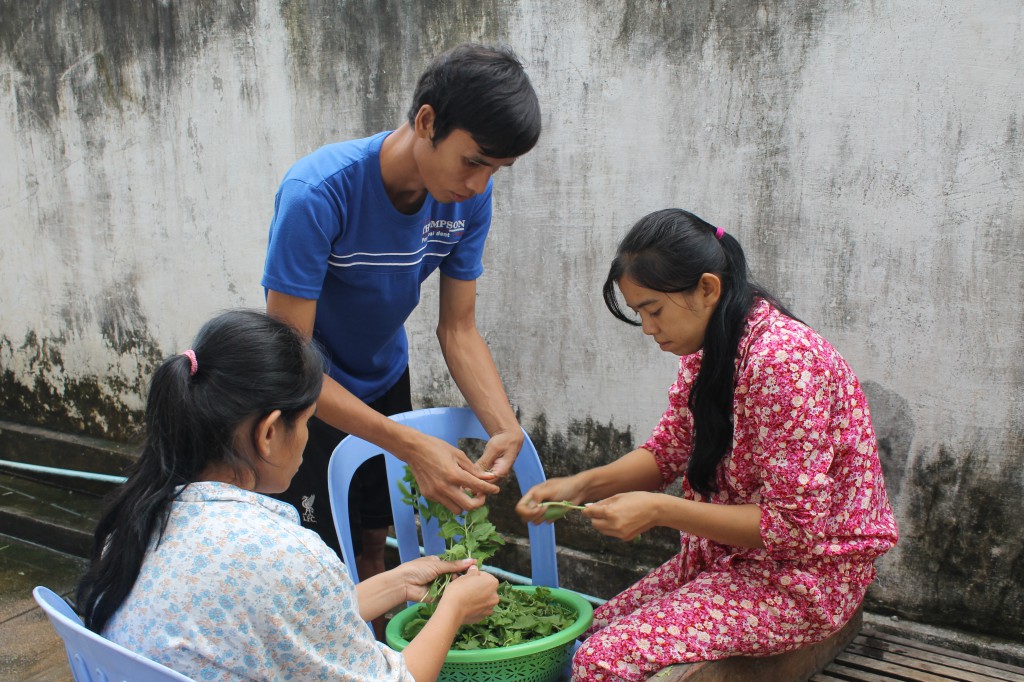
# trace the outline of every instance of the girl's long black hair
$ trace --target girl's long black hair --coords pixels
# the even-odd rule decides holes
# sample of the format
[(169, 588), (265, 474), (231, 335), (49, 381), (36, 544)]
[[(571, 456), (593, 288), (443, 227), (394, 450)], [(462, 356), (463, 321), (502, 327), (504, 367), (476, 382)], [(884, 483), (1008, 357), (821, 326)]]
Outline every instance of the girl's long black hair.
[(616, 284), (625, 276), (641, 287), (665, 293), (686, 292), (696, 287), (703, 273), (717, 274), (722, 284), (721, 297), (710, 318), (704, 340), (701, 366), (690, 392), (689, 405), (695, 423), (694, 444), (686, 475), (691, 487), (705, 496), (717, 491), (716, 468), (731, 447), (733, 435), (732, 413), (735, 383), (735, 362), (746, 319), (757, 297), (765, 299), (787, 316), (794, 317), (776, 298), (749, 278), (745, 258), (740, 245), (728, 232), (716, 237), (717, 228), (689, 212), (679, 209), (664, 209), (640, 218), (620, 243), (603, 287), (604, 301), (613, 315), (628, 324), (640, 326), (635, 316), (623, 309), (616, 294)]
[(287, 325), (260, 312), (240, 310), (220, 314), (202, 327), (192, 346), (198, 365), (193, 375), (190, 358), (182, 354), (164, 360), (152, 377), (145, 413), (146, 433), (142, 451), (126, 483), (115, 492), (95, 531), (90, 567), (77, 588), (76, 604), (88, 628), (100, 633), (135, 585), (150, 541), (159, 542), (170, 512), (170, 503), (180, 493), (179, 487), (194, 482), (208, 463), (225, 463), (235, 471), (255, 473), (252, 458), (256, 447), (243, 441), (256, 435), (241, 433), (240, 428), (252, 417), (260, 418), (278, 409), (288, 427), (319, 398), (324, 368), (321, 354)]

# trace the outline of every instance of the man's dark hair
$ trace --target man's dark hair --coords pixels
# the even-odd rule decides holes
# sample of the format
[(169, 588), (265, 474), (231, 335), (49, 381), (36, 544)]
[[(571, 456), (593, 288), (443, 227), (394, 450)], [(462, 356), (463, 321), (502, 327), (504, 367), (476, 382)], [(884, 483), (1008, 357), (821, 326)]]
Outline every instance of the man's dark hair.
[(537, 96), (519, 59), (511, 49), (503, 46), (493, 47), (468, 43), (455, 47), (436, 57), (419, 79), (408, 116), (410, 124), (414, 126), (417, 113), (423, 105), (430, 105), (435, 113), (433, 144), (441, 142), (455, 129), (462, 129), (470, 134), (484, 155), (496, 158), (510, 158), (520, 156), (533, 149), (541, 133), (541, 114)]

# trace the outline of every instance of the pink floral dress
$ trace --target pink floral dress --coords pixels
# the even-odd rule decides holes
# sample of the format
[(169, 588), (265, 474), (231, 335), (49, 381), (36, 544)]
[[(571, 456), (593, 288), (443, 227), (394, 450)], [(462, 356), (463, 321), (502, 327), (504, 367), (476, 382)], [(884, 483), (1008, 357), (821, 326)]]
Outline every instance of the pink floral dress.
[(867, 402), (854, 373), (835, 349), (814, 331), (787, 317), (763, 301), (758, 301), (748, 318), (737, 360), (733, 447), (717, 468), (718, 493), (705, 499), (691, 489), (684, 476), (692, 445), (693, 418), (686, 402), (702, 361), (700, 353), (681, 358), (678, 379), (669, 392), (670, 405), (644, 447), (654, 454), (666, 486), (682, 477), (682, 497), (720, 504), (758, 504), (762, 509), (761, 534), (765, 549), (728, 546), (682, 533), (680, 553), (595, 611), (594, 626), (574, 657), (572, 680), (642, 680), (667, 665), (741, 655), (766, 657), (827, 638), (853, 615), (875, 575), (874, 560), (896, 544), (898, 533), (885, 489)]

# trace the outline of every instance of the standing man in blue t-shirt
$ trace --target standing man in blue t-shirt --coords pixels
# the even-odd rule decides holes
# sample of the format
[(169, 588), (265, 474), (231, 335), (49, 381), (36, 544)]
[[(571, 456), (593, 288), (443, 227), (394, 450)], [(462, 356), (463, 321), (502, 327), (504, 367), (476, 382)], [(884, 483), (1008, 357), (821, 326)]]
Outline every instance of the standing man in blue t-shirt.
[[(499, 489), (495, 484), (508, 474), (524, 439), (488, 348), (475, 325), (476, 280), (482, 273), (482, 251), (491, 221), (492, 175), (534, 147), (542, 130), (538, 99), (517, 57), (509, 50), (465, 43), (437, 57), (419, 79), (407, 120), (397, 130), (323, 147), (297, 162), (287, 173), (277, 193), (263, 280), (269, 312), (315, 338), (326, 350), (329, 366), (301, 468), (282, 499), (296, 506), (304, 522), (340, 553), (332, 523), (325, 478), (330, 452), (346, 433), (354, 434), (391, 451), (410, 465), (424, 494), (454, 511), (476, 508)], [(407, 340), (403, 324), (419, 301), (421, 283), (440, 268), (440, 300), (437, 335), (450, 374), (491, 437), (477, 464), (455, 447), (387, 419), (385, 415), (411, 410)], [(361, 522), (352, 532), (362, 579), (383, 569), (384, 539), (391, 522), (382, 457), (358, 473), (362, 498), (352, 516)]]

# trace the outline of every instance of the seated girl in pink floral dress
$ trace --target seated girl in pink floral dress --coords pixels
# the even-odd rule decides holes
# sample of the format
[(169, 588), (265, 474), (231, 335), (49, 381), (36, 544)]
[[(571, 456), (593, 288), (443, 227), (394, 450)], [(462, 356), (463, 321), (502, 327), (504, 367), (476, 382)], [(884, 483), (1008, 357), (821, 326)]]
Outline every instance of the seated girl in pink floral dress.
[[(739, 655), (762, 656), (780, 653), (828, 638), (853, 616), (875, 574), (874, 560), (893, 547), (899, 537), (885, 488), (867, 401), (851, 368), (826, 340), (798, 320), (766, 292), (748, 280), (743, 250), (733, 237), (688, 212), (671, 208), (643, 217), (621, 242), (604, 286), (604, 299), (615, 317), (639, 327), (665, 351), (681, 356), (678, 378), (669, 391), (669, 406), (646, 444), (609, 464), (534, 486), (516, 508), (526, 521), (541, 521), (544, 501), (593, 502), (582, 512), (601, 533), (627, 541), (658, 525), (680, 530), (681, 552), (596, 611), (594, 624), (573, 660), (573, 680), (641, 680), (667, 665)], [(681, 477), (681, 496), (662, 492)], [(616, 287), (633, 314), (620, 305)]]

